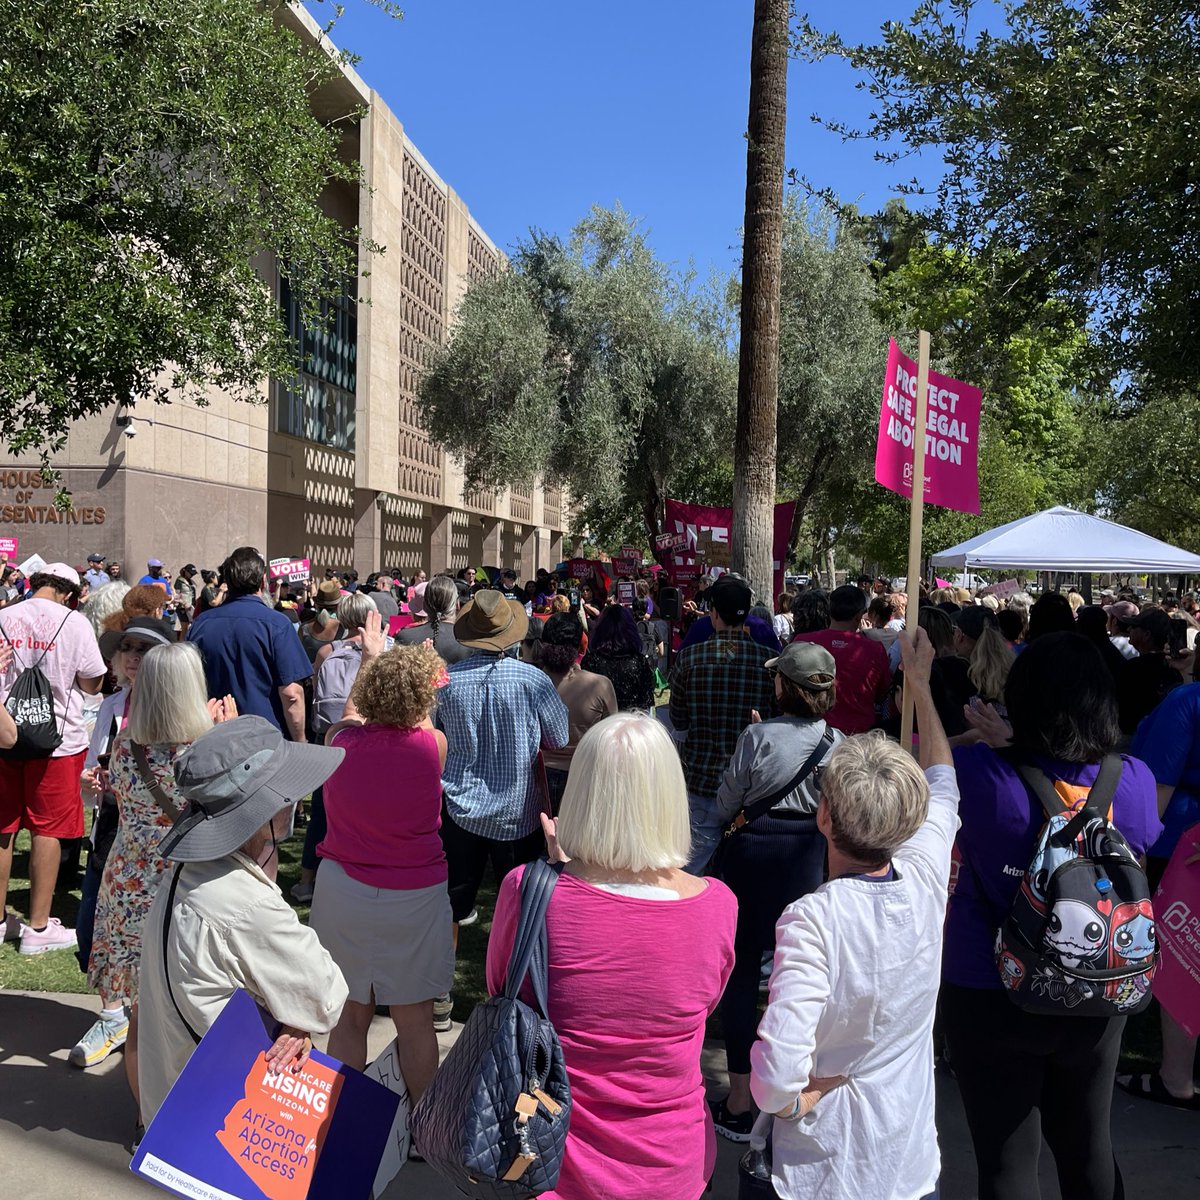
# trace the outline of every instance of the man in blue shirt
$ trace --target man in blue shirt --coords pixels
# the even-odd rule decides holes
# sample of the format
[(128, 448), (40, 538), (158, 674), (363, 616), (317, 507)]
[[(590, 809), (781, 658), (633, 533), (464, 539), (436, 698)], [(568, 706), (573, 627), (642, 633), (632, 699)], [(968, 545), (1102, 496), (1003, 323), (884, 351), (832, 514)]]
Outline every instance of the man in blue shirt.
[(88, 556), (88, 568), (84, 574), (84, 578), (93, 592), (111, 582), (111, 578), (105, 569), (105, 555), (94, 553)]
[(169, 579), (165, 575), (163, 562), (156, 558), (151, 558), (147, 564), (147, 573), (137, 581), (139, 585), (149, 584), (163, 587), (169, 600), (173, 595)]
[(225, 602), (200, 614), (192, 624), (186, 638), (201, 650), (210, 698), (233, 695), (241, 715), (259, 714), (297, 742), (306, 742), (304, 681), (311, 677), (313, 670), (292, 622), (265, 601), (267, 566), (261, 554), (251, 546), (235, 549), (221, 566), (221, 576), (228, 589)]
[(470, 914), (487, 861), (491, 860), (498, 883), (509, 870), (538, 856), (544, 845), (539, 819), (545, 786), (537, 766), (540, 748), (561, 749), (569, 741), (568, 712), (547, 674), (504, 653), (522, 642), (530, 621), (521, 602), (508, 600), (498, 591), (486, 588), (460, 609), (453, 628), (458, 642), (474, 652), (448, 668), (449, 682), (440, 692), (433, 720), (447, 736), (448, 752), (443, 772), (445, 811), (441, 832), (447, 856), (449, 892), (455, 923)]

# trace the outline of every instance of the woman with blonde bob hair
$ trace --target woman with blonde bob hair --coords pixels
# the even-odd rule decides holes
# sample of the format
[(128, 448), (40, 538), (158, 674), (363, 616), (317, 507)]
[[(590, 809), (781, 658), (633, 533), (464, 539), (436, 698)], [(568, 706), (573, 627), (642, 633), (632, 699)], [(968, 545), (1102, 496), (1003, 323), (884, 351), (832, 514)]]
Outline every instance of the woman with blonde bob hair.
[[(175, 633), (157, 619), (136, 619), (118, 639), (117, 654), (126, 673), (133, 676), (127, 722), (112, 742), (107, 783), (119, 806), (120, 824), (106, 863), (96, 904), (95, 929), (88, 971), (89, 985), (100, 993), (105, 1009), (84, 1042), (109, 1019), (109, 1025), (120, 1026), (115, 1011), (123, 1004), (130, 1009), (125, 1055), (126, 1073), (136, 1102), (139, 1098), (137, 1066), (137, 999), (142, 930), (166, 863), (158, 852), (159, 843), (187, 802), (177, 791), (173, 765), (194, 740), (218, 722), (237, 716), (233, 698), (209, 701), (200, 652), (191, 643), (161, 642)], [(132, 654), (140, 654), (156, 628), (161, 631), (133, 671), (128, 660)], [(88, 1046), (81, 1042), (78, 1064), (87, 1066)]]
[(316, 852), (322, 860), (314, 888), (310, 925), (341, 970), (350, 994), (329, 1042), (329, 1053), (358, 1070), (366, 1065), (368, 1032), (377, 1004), (387, 1006), (396, 1030), (401, 1071), (414, 1104), (424, 1091), (439, 1061), (433, 1022), (433, 1000), (451, 989), (454, 971), (454, 948), (446, 859), (439, 834), (442, 798), (441, 775), (448, 746), (443, 732), (434, 729), (430, 718), (437, 688), (445, 678), (445, 664), (429, 641), (413, 646), (400, 646), (363, 662), (351, 689), (346, 720), (331, 730), (326, 743), (345, 749), (345, 759), (323, 787), (327, 831)]
[[(563, 1200), (642, 1200), (647, 1196), (700, 1197), (712, 1173), (716, 1146), (699, 1063), (706, 1019), (714, 1011), (732, 967), (736, 901), (721, 881), (690, 876), (681, 869), (690, 852), (687, 792), (677, 752), (665, 728), (652, 717), (621, 712), (590, 727), (575, 750), (558, 822), (543, 817), (552, 856), (567, 860), (547, 912), (548, 1012), (561, 1040), (572, 1091), (573, 1113), (556, 1195)], [(488, 949), (487, 976), (491, 992), (502, 991), (520, 909), (521, 868), (508, 874), (500, 888)]]

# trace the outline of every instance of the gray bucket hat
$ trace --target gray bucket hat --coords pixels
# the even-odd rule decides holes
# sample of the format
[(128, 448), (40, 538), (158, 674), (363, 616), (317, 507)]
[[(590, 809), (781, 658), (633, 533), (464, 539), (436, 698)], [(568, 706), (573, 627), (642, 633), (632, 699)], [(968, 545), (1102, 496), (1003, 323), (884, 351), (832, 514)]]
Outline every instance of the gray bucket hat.
[(189, 803), (160, 845), (161, 856), (180, 862), (213, 861), (237, 850), (278, 813), (326, 782), (344, 758), (344, 749), (288, 742), (274, 725), (260, 716), (248, 715), (215, 726), (196, 740), (175, 764), (175, 776), (180, 791)]

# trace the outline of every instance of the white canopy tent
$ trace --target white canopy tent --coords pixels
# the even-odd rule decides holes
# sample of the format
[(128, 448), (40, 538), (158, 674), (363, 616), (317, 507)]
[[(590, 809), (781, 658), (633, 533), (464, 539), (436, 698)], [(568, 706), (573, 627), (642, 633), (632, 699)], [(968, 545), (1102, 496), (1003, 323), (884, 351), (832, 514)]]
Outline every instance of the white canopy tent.
[(1200, 557), (1117, 523), (1062, 506), (1058, 506), (1018, 519), (931, 556), (933, 566), (964, 569), (1019, 568), (1063, 572), (1174, 574), (1200, 574)]

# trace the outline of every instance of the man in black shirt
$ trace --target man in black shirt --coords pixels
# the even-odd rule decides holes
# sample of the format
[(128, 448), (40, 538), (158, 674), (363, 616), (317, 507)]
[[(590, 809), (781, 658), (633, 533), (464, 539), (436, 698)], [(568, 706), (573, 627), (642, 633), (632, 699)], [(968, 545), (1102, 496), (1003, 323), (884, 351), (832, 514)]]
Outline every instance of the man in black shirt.
[(1134, 734), (1141, 720), (1151, 712), (1168, 692), (1183, 683), (1182, 674), (1167, 662), (1165, 650), (1170, 639), (1172, 618), (1160, 608), (1147, 608), (1137, 615), (1129, 617), (1123, 623), (1129, 628), (1131, 643), (1139, 656), (1125, 662), (1119, 674), (1117, 683), (1120, 729), (1127, 734)]

